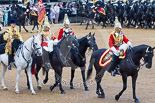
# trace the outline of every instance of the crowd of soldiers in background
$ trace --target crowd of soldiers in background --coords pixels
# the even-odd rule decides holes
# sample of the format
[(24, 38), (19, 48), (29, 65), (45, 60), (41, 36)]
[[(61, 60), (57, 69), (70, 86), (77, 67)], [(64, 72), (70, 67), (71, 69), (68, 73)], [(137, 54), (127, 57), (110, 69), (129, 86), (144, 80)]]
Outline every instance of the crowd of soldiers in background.
[(86, 11), (89, 13), (90, 9), (88, 8), (98, 8), (103, 7), (106, 12), (106, 25), (108, 25), (108, 24), (112, 26), (114, 25), (115, 17), (117, 16), (123, 27), (124, 26), (128, 27), (132, 27), (139, 28), (137, 27), (146, 28), (155, 28), (155, 1), (153, 0), (119, 0), (111, 1), (113, 0), (99, 0), (94, 3), (93, 1), (85, 2), (80, 2), (81, 7), (85, 7), (82, 9)]

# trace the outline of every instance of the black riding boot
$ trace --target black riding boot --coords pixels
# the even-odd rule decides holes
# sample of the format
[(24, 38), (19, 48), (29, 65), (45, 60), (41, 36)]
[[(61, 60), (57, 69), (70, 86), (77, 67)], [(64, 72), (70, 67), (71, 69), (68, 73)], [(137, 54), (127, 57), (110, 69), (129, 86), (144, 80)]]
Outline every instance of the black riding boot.
[(22, 42), (18, 39), (14, 39), (13, 44), (12, 42), (12, 46), (11, 50), (12, 48), (12, 53), (10, 54), (8, 54), (8, 69), (11, 70), (11, 62), (14, 62), (14, 57), (13, 59), (14, 55), (15, 51), (16, 52), (18, 48), (21, 43)]
[(8, 70), (11, 70), (11, 66), (12, 58), (12, 54), (8, 54)]
[(119, 60), (119, 56), (113, 55), (113, 61), (112, 62), (110, 70), (111, 68), (111, 75), (114, 76), (116, 75), (116, 70), (115, 70)]

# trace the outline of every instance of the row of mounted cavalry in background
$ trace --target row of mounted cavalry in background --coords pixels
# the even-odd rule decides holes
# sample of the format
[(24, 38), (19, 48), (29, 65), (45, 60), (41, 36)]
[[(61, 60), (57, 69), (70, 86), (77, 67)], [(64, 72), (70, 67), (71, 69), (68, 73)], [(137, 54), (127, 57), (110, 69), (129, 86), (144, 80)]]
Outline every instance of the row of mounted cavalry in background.
[[(85, 19), (88, 20), (86, 28), (86, 30), (89, 24), (89, 19), (92, 20), (92, 30), (94, 27), (93, 19), (94, 20), (97, 22), (98, 25), (101, 22), (103, 22), (102, 28), (103, 26), (103, 28), (107, 26), (108, 25), (114, 26), (115, 17), (117, 16), (122, 26), (131, 27), (131, 26), (137, 28), (139, 27), (144, 28), (155, 28), (155, 1), (151, 2), (149, 2), (149, 0), (144, 1), (146, 2), (141, 3), (141, 1), (132, 2), (132, 0), (128, 0), (127, 2), (118, 1), (117, 3), (113, 2), (111, 2), (97, 1), (93, 7), (93, 3), (88, 2), (88, 3), (78, 1), (79, 15)], [(104, 14), (101, 12), (99, 12), (100, 8), (102, 8), (105, 10), (105, 14)], [(93, 9), (96, 9), (96, 12), (93, 12)]]

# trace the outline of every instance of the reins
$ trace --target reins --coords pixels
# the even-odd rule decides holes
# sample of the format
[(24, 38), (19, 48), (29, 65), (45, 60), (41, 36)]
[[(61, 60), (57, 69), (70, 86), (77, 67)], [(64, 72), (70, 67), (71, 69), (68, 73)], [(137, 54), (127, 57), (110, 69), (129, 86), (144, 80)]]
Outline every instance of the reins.
[(143, 62), (144, 61), (143, 65), (141, 62), (138, 67), (136, 64), (135, 66), (135, 62), (134, 64), (131, 54), (131, 49), (129, 49), (129, 60), (128, 60), (132, 66), (133, 68), (137, 70), (142, 69), (142, 67), (146, 64), (144, 60), (142, 57)]

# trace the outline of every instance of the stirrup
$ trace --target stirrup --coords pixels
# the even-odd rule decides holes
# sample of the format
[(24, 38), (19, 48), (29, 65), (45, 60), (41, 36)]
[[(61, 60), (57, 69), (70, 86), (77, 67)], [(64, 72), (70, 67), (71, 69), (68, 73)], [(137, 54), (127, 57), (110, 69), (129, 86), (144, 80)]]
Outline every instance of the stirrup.
[(8, 70), (9, 70), (13, 69), (11, 68), (11, 64), (8, 65)]
[(116, 76), (116, 74), (115, 70), (113, 71), (111, 71), (111, 76)]

